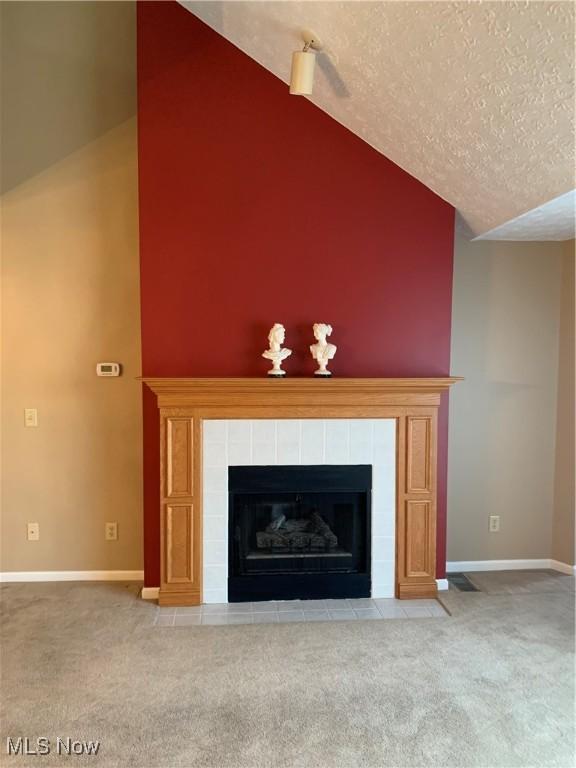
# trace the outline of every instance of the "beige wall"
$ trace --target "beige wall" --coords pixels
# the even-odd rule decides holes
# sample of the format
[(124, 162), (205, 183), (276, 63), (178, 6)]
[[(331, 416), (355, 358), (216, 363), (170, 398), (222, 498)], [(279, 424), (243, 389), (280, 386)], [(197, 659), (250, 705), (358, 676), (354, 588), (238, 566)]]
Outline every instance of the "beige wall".
[[(469, 242), (458, 239), (455, 250), (453, 308), (452, 371), (467, 378), (451, 392), (448, 500), (448, 561), (552, 558), (552, 546), (556, 469), (556, 436), (561, 286), (566, 243)], [(488, 519), (490, 514), (501, 516), (501, 532), (489, 534)], [(566, 393), (562, 408), (569, 399)]]
[(1, 189), (5, 191), (34, 176), (47, 167), (101, 136), (110, 129), (134, 116), (136, 112), (136, 69), (135, 4), (128, 2), (29, 2), (18, 0), (18, 2), (0, 2), (2, 110), (0, 116), (2, 143)]
[[(3, 176), (5, 192), (2, 198), (2, 415), (3, 437), (2, 476), (2, 571), (63, 570), (130, 570), (142, 568), (141, 437), (140, 358), (136, 121), (135, 116), (135, 8), (131, 3), (41, 3), (2, 3), (3, 69)], [(104, 360), (120, 361), (125, 369), (120, 379), (96, 378), (95, 363)], [(38, 408), (39, 428), (24, 428), (23, 412), (26, 407)], [(119, 539), (115, 542), (104, 541), (104, 522), (118, 521)], [(40, 541), (26, 541), (26, 522), (40, 522)]]
[(560, 318), (558, 395), (557, 408), (557, 427), (552, 550), (552, 557), (561, 562), (575, 564), (575, 409), (574, 405), (575, 385), (575, 243), (572, 241), (565, 244), (562, 267), (561, 311)]

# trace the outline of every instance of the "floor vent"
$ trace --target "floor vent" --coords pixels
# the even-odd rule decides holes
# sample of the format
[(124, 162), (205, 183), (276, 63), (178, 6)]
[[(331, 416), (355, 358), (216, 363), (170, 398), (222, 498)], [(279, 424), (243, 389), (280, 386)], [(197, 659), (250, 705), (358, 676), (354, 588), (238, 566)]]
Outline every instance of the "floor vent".
[(468, 592), (475, 592), (479, 591), (477, 587), (462, 573), (452, 573), (447, 576), (449, 584), (453, 587), (459, 591)]

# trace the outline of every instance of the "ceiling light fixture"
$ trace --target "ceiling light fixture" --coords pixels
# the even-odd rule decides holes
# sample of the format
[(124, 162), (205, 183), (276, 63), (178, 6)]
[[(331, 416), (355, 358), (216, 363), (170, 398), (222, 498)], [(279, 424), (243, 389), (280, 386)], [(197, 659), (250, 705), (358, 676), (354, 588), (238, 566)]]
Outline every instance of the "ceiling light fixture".
[(318, 37), (309, 31), (305, 31), (301, 34), (304, 41), (304, 46), (303, 50), (294, 52), (292, 56), (292, 63), (289, 94), (296, 95), (311, 95), (313, 90), (314, 72), (316, 55), (315, 51), (321, 50), (322, 45)]

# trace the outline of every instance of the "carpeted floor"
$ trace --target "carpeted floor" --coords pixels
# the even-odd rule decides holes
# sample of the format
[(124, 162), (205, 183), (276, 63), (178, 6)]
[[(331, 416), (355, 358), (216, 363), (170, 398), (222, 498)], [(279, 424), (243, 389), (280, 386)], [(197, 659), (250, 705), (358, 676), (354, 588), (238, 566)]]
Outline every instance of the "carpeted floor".
[[(574, 580), (553, 571), (470, 575), (482, 592), (441, 594), (452, 617), (401, 620), (168, 628), (150, 626), (154, 606), (137, 599), (137, 585), (101, 584), (16, 584), (2, 586), (2, 702), (1, 765), (182, 766), (220, 768), (322, 768), (480, 766), (556, 766), (568, 768), (574, 764)], [(57, 737), (101, 741), (98, 756), (7, 757), (5, 737), (49, 737), (53, 747)]]

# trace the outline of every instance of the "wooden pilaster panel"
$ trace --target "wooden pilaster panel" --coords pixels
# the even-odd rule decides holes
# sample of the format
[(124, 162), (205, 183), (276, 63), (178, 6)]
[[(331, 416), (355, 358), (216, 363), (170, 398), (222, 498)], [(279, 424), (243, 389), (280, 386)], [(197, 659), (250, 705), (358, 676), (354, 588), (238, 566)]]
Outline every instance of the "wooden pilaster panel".
[(436, 410), (423, 409), (418, 412), (409, 413), (399, 419), (397, 459), (398, 482), (397, 515), (397, 596), (401, 598), (434, 597), (438, 591), (435, 578), (436, 524), (436, 460), (437, 414)]
[(198, 453), (200, 445), (198, 419), (193, 410), (167, 408), (161, 410), (161, 582), (159, 600), (160, 605), (193, 605), (201, 603), (201, 507), (198, 490), (200, 482), (198, 468), (200, 463)]
[(406, 525), (405, 548), (405, 574), (408, 578), (429, 576), (431, 568), (430, 558), (431, 552), (430, 542), (431, 522), (431, 501), (406, 501), (405, 514)]
[(166, 505), (165, 532), (166, 530), (165, 545), (166, 584), (183, 584), (193, 582), (194, 562), (193, 505), (189, 504)]
[(166, 422), (166, 461), (165, 465), (166, 475), (166, 496), (171, 499), (176, 498), (191, 497), (193, 492), (193, 424), (192, 419), (184, 417), (167, 417)]
[(431, 441), (431, 416), (407, 416), (407, 435), (406, 448), (407, 454), (406, 477), (406, 493), (410, 494), (417, 493), (431, 493), (431, 464), (432, 460)]

